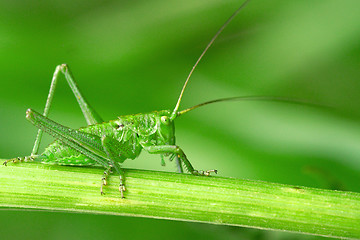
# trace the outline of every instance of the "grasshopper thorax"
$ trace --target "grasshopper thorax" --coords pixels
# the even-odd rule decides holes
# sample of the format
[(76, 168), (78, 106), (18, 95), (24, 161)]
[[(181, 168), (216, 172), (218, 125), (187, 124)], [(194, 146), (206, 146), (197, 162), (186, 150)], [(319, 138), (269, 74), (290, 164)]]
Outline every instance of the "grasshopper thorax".
[(128, 141), (134, 136), (138, 139), (137, 141), (145, 143), (151, 143), (159, 145), (175, 145), (175, 129), (173, 120), (170, 119), (171, 111), (167, 110), (162, 111), (155, 111), (151, 112), (132, 115), (119, 116), (117, 120), (111, 121), (111, 123), (115, 129), (115, 138), (119, 141)]

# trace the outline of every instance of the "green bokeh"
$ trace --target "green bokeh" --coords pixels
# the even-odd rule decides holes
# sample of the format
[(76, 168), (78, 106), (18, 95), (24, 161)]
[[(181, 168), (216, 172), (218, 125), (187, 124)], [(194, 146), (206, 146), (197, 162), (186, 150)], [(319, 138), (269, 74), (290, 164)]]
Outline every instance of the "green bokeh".
[[(331, 0), (261, 1), (253, 0), (228, 27), (210, 49), (196, 70), (184, 95), (182, 109), (215, 98), (245, 95), (280, 96), (305, 100), (334, 107), (330, 110), (287, 104), (251, 102), (226, 103), (205, 107), (180, 117), (177, 123), (177, 142), (184, 150), (195, 167), (200, 169), (217, 168), (221, 176), (237, 177), (316, 187), (360, 191), (360, 0)], [(109, 120), (121, 115), (173, 108), (185, 78), (199, 55), (218, 28), (243, 1), (231, 0), (159, 1), (24, 1), (0, 0), (0, 68), (1, 72), (0, 117), (0, 158), (29, 155), (37, 131), (24, 117), (26, 108), (31, 107), (39, 111), (43, 109), (54, 67), (62, 62), (69, 64), (85, 96), (103, 118)], [(238, 228), (125, 217), (80, 215), (60, 213), (0, 211), (1, 239), (27, 239), (130, 238), (163, 238), (182, 239), (188, 237), (214, 239), (263, 239), (310, 238), (299, 235), (291, 235)], [(85, 124), (72, 93), (63, 81), (59, 83), (50, 117), (66, 126), (79, 127)], [(126, 162), (125, 167), (172, 171), (176, 168), (170, 162), (166, 168), (161, 167), (159, 157), (144, 153), (135, 161)]]

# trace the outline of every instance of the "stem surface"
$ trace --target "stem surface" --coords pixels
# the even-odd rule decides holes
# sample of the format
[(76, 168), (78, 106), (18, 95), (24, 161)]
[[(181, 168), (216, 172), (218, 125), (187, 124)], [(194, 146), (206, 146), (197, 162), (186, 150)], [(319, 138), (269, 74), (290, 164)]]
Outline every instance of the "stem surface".
[(125, 199), (121, 199), (118, 189), (119, 181), (118, 176), (111, 175), (108, 179), (108, 186), (103, 187), (107, 195), (100, 196), (100, 187), (102, 170), (98, 168), (72, 167), (39, 164), (35, 163), (10, 163), (8, 167), (0, 167), (0, 207), (7, 208), (43, 209), (48, 210), (134, 216), (203, 222), (217, 224), (241, 226), (263, 229), (281, 230), (318, 235), (343, 238), (360, 238), (360, 193), (318, 189), (258, 181), (219, 177), (206, 177), (183, 174), (125, 169), (126, 185)]

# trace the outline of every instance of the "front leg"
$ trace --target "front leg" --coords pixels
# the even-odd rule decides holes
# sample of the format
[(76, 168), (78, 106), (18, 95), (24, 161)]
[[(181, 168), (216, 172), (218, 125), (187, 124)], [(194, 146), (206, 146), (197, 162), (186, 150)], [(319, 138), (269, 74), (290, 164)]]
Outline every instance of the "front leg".
[(175, 145), (158, 145), (160, 146), (153, 145), (149, 146), (143, 145), (144, 150), (152, 154), (171, 153), (175, 154), (184, 165), (188, 172), (194, 175), (204, 175), (209, 176), (212, 172), (217, 173), (217, 170), (209, 170), (205, 171), (199, 170), (199, 171), (194, 169), (192, 165), (181, 148)]

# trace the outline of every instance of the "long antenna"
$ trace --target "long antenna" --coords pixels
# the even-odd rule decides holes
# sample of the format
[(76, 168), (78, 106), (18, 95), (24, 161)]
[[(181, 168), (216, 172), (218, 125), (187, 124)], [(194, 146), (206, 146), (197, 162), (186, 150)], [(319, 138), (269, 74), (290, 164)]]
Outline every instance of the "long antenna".
[(179, 116), (197, 108), (207, 105), (220, 102), (233, 101), (266, 101), (281, 102), (286, 103), (303, 105), (320, 108), (327, 109), (331, 108), (328, 106), (319, 104), (306, 101), (297, 99), (292, 99), (283, 97), (279, 97), (259, 96), (240, 96), (236, 97), (222, 98), (214, 100), (213, 100), (198, 104), (187, 109), (178, 112), (176, 116)]
[(184, 92), (189, 80), (198, 64), (207, 51), (223, 30), (233, 19), (247, 4), (250, 0), (246, 0), (232, 15), (221, 27), (216, 33), (210, 41), (192, 68), (184, 84), (179, 97), (176, 105), (171, 115), (170, 119), (172, 120), (176, 117), (178, 109), (179, 109), (180, 103)]

